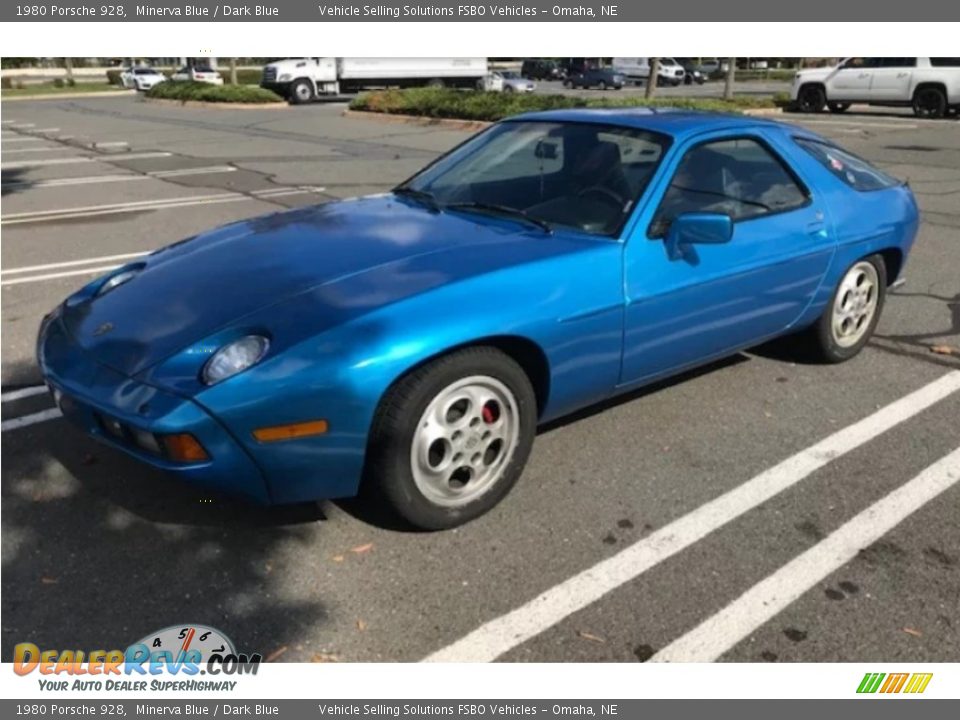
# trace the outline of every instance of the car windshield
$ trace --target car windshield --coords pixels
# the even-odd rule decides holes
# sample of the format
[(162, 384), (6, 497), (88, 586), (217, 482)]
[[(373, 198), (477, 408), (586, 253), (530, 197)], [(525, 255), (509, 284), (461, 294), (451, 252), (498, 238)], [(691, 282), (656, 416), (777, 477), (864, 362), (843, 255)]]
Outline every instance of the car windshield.
[(197, 73), (213, 73), (214, 71), (212, 68), (203, 66), (198, 66), (193, 69)]
[(610, 236), (618, 234), (630, 211), (645, 189), (669, 144), (669, 138), (659, 134), (634, 128), (583, 123), (562, 122), (508, 121), (496, 125), (457, 148), (396, 189), (436, 209), (471, 212), (496, 212), (549, 227), (567, 227), (593, 234)]
[(157, 71), (151, 68), (138, 68), (134, 70), (134, 74), (141, 75), (153, 75), (157, 74)]

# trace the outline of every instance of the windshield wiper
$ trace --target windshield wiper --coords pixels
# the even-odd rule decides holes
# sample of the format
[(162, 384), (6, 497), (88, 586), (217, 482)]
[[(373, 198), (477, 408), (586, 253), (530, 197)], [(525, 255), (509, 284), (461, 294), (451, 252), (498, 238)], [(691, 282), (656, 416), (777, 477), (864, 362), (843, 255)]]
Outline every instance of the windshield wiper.
[(537, 227), (548, 234), (552, 234), (553, 230), (551, 226), (546, 222), (530, 215), (524, 210), (508, 206), (490, 203), (476, 202), (471, 201), (447, 204), (443, 207), (452, 209), (473, 210), (507, 216)]
[(401, 185), (393, 189), (393, 194), (414, 199), (419, 201), (435, 212), (439, 212), (441, 208), (434, 195), (426, 191), (416, 189), (405, 185)]

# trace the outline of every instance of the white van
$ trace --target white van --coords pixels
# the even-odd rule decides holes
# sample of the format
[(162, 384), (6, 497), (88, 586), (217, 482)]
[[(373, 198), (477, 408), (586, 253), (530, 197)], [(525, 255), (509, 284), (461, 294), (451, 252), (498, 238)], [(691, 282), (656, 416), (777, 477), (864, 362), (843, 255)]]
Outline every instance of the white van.
[[(629, 81), (642, 84), (646, 82), (650, 74), (650, 57), (613, 57), (613, 71), (625, 76)], [(672, 58), (661, 57), (658, 75), (658, 84), (676, 86), (683, 83), (685, 72), (682, 66)]]

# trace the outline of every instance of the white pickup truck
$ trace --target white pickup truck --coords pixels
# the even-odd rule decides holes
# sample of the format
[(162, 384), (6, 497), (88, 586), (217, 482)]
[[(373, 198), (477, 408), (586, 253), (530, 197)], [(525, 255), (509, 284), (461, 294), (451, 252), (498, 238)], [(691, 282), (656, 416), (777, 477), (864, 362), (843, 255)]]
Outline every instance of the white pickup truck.
[(276, 92), (294, 103), (311, 102), (319, 96), (351, 92), (370, 87), (400, 87), (423, 86), (448, 87), (477, 87), (488, 74), (487, 58), (349, 58), (315, 57), (287, 59), (267, 64), (263, 69), (261, 86)]
[(929, 118), (941, 118), (960, 109), (960, 58), (847, 58), (836, 67), (801, 70), (796, 73), (792, 86), (791, 97), (797, 109), (804, 112), (819, 112), (826, 108), (835, 113), (844, 112), (854, 103), (875, 105), (912, 107), (917, 116)]

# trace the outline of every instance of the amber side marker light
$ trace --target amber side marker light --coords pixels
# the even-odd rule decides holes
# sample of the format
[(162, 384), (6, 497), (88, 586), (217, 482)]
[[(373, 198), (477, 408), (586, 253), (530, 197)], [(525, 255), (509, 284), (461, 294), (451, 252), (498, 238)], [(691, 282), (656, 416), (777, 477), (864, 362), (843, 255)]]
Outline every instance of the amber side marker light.
[(202, 462), (209, 459), (208, 453), (195, 437), (187, 433), (167, 435), (161, 436), (161, 441), (169, 458), (177, 462), (186, 463)]
[(259, 443), (267, 443), (324, 434), (328, 431), (328, 422), (324, 419), (304, 422), (260, 428), (253, 431), (253, 436)]

